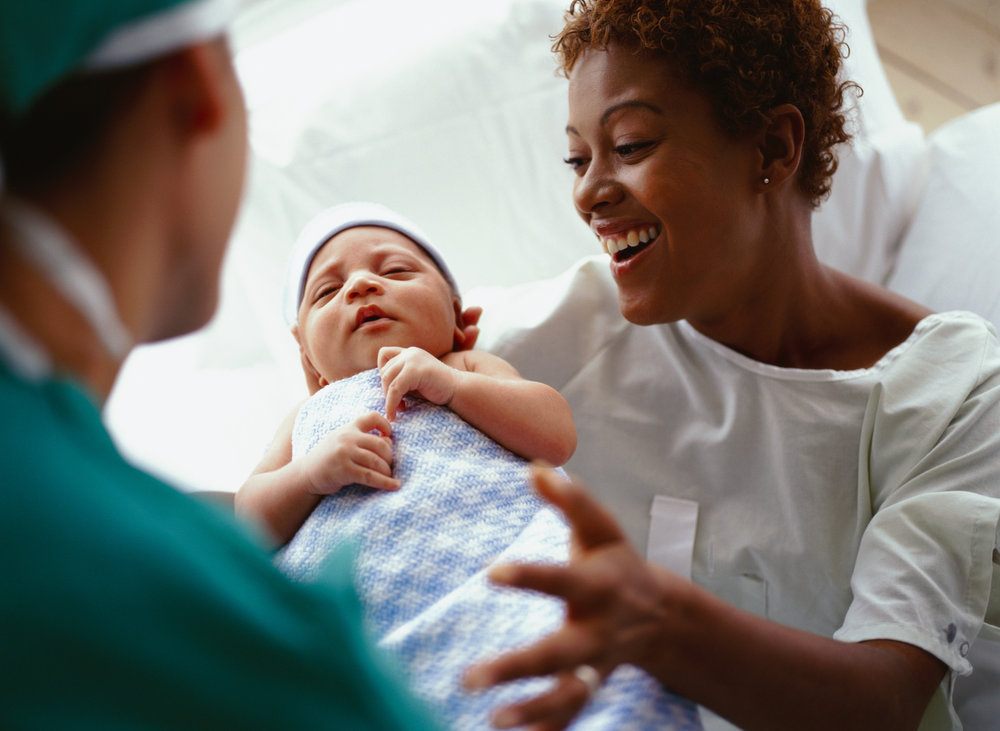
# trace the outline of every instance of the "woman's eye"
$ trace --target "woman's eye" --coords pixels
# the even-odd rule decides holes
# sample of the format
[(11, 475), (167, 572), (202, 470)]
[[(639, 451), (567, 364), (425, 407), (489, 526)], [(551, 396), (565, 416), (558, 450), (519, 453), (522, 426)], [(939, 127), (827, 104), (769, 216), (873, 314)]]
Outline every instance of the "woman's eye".
[(642, 141), (640, 142), (626, 143), (615, 147), (614, 149), (615, 153), (621, 157), (628, 157), (648, 148), (654, 143), (646, 141)]
[(578, 156), (571, 156), (563, 159), (563, 162), (571, 168), (575, 172), (580, 175), (587, 163), (586, 157)]

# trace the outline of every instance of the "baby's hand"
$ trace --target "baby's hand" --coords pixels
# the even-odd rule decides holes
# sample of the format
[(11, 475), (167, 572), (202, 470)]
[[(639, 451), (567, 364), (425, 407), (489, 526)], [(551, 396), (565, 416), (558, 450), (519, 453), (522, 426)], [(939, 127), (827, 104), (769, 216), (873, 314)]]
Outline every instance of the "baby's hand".
[(393, 456), (391, 442), (391, 427), (387, 419), (380, 414), (372, 412), (330, 433), (312, 450), (303, 459), (303, 468), (307, 476), (311, 493), (319, 495), (330, 495), (351, 484), (359, 484), (382, 490), (397, 490), (400, 486), (400, 481), (392, 477)]
[(459, 378), (459, 372), (418, 347), (401, 348), (389, 346), (380, 348), (377, 360), (386, 400), (386, 412), (390, 421), (394, 419), (406, 394), (415, 393), (427, 401), (440, 405), (446, 405), (452, 401)]

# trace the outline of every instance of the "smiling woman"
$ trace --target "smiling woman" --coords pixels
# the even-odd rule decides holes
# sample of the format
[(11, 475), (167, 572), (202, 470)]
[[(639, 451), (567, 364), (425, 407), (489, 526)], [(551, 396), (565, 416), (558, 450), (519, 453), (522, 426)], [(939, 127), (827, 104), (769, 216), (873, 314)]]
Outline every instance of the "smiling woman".
[[(569, 77), (568, 142), (575, 208), (607, 250), (622, 314), (634, 324), (658, 324), (657, 356), (663, 367), (662, 403), (643, 404), (645, 418), (662, 431), (657, 441), (666, 469), (631, 500), (650, 512), (649, 547), (670, 546), (664, 567), (649, 565), (630, 547), (616, 521), (574, 484), (543, 476), (539, 489), (574, 525), (577, 551), (568, 567), (514, 565), (494, 572), (495, 581), (560, 596), (568, 603), (566, 626), (543, 641), (469, 672), (473, 688), (533, 675), (554, 674), (560, 679), (548, 693), (499, 712), (500, 725), (568, 723), (586, 700), (579, 677), (592, 667), (605, 677), (621, 664), (633, 664), (743, 728), (960, 728), (951, 705), (952, 675), (969, 673), (968, 650), (980, 633), (990, 596), (991, 555), (1000, 516), (1000, 466), (993, 457), (1000, 446), (1000, 345), (991, 326), (971, 313), (939, 313), (819, 263), (812, 242), (812, 218), (837, 166), (834, 145), (846, 139), (842, 106), (849, 83), (837, 80), (844, 49), (832, 14), (815, 1), (575, 0), (554, 46)], [(586, 394), (576, 404), (613, 433), (626, 418), (606, 397), (604, 410), (589, 409)], [(622, 351), (614, 373), (624, 380), (637, 368), (635, 355)]]

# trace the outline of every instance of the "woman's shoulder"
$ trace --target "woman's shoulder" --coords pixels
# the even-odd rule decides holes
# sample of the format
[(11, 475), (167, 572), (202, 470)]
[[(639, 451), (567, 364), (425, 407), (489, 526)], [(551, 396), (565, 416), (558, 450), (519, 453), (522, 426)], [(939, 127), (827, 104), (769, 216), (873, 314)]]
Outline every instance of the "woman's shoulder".
[(967, 311), (946, 311), (927, 315), (918, 322), (907, 339), (887, 354), (883, 360), (887, 374), (916, 375), (915, 370), (925, 374), (941, 371), (940, 375), (953, 381), (960, 375), (971, 381), (978, 382), (991, 377), (1000, 371), (1000, 345), (994, 325), (978, 315)]

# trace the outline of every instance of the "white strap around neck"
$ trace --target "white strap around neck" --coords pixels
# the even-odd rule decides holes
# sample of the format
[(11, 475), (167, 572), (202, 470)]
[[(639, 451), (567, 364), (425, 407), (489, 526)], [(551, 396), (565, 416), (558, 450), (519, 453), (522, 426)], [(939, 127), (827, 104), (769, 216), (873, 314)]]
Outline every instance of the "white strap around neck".
[(120, 319), (111, 291), (102, 274), (78, 248), (69, 236), (52, 220), (26, 203), (7, 197), (0, 202), (0, 214), (12, 233), (10, 241), (88, 321), (109, 354), (118, 361), (122, 361), (134, 343), (131, 335)]
[(5, 308), (0, 305), (0, 358), (6, 361), (15, 373), (29, 381), (41, 381), (52, 373), (52, 364), (45, 350), (29, 335), (21, 327)]

